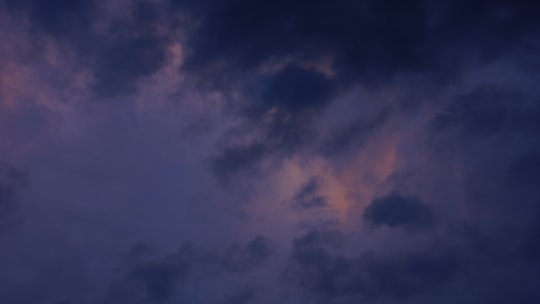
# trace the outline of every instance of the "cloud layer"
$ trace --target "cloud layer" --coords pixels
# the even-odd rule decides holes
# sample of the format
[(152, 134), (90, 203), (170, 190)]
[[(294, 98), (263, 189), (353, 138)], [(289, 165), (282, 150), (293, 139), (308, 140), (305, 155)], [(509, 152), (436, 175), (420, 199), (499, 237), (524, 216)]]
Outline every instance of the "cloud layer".
[(236, 304), (259, 303), (539, 303), (540, 274), (540, 95), (540, 26), (538, 1), (396, 1), (339, 1), (151, 0), (127, 1), (0, 0), (0, 196), (0, 303), (43, 303), (213, 303)]

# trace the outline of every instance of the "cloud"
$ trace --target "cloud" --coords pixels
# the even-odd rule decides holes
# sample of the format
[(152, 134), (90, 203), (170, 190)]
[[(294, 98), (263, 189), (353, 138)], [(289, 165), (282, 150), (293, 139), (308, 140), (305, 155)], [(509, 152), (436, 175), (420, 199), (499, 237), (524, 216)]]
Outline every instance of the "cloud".
[(495, 87), (477, 87), (473, 92), (459, 96), (453, 101), (440, 113), (435, 118), (433, 124), (435, 131), (440, 132), (454, 128), (460, 129), (461, 136), (468, 137), (493, 135), (504, 131), (515, 117), (519, 115), (516, 110), (507, 107), (508, 102), (514, 102), (515, 100), (524, 99), (518, 93)]
[(187, 265), (182, 265), (152, 264), (148, 264), (146, 265), (137, 266), (130, 275), (133, 279), (142, 281), (146, 287), (147, 292), (152, 301), (161, 302), (168, 300), (172, 295), (175, 288), (174, 284), (180, 279), (187, 276)]
[[(273, 246), (269, 240), (262, 236), (257, 236), (245, 245), (233, 244), (217, 251), (211, 251), (189, 242), (183, 244), (174, 254), (148, 258), (145, 250), (132, 250), (130, 255), (135, 260), (133, 264), (128, 266), (125, 277), (120, 284), (112, 285), (106, 298), (110, 301), (124, 301), (133, 297), (146, 298), (153, 302), (166, 302), (177, 297), (183, 297), (183, 291), (194, 281), (204, 284), (198, 281), (212, 280), (216, 278), (251, 272), (262, 265), (265, 261), (271, 257), (274, 251)], [(247, 290), (230, 298), (229, 301), (242, 301), (246, 302), (253, 298), (253, 290)], [(136, 284), (141, 282), (145, 292), (141, 296)]]
[(32, 22), (35, 23), (36, 27), (59, 36), (83, 34), (89, 30), (90, 24), (95, 16), (97, 7), (93, 1), (84, 0), (75, 2), (63, 0), (49, 0), (45, 1), (27, 0), (17, 1), (9, 0), (5, 0), (4, 5), (9, 9), (22, 13), (26, 13)]
[(540, 153), (536, 152), (530, 152), (522, 155), (517, 158), (512, 164), (509, 169), (508, 175), (508, 179), (511, 183), (517, 187), (533, 190), (540, 181)]
[(375, 226), (387, 226), (393, 228), (401, 227), (410, 229), (425, 228), (432, 226), (434, 223), (434, 215), (430, 206), (424, 203), (415, 197), (403, 196), (397, 192), (393, 192), (385, 196), (375, 198), (370, 205), (366, 207), (362, 216), (364, 220)]
[(262, 94), (262, 100), (270, 107), (274, 105), (285, 109), (290, 112), (295, 113), (323, 106), (329, 102), (336, 89), (336, 84), (324, 75), (316, 72), (293, 66), (288, 66), (271, 76), (265, 82)]
[(398, 1), (369, 1), (353, 2), (345, 0), (329, 4), (323, 1), (278, 1), (267, 3), (239, 0), (214, 2), (203, 16), (203, 22), (190, 41), (194, 49), (187, 62), (189, 68), (196, 69), (218, 61), (226, 61), (236, 70), (249, 69), (268, 61), (291, 56), (302, 59), (328, 55), (333, 56), (338, 72), (360, 77), (367, 82), (376, 82), (402, 72), (434, 72), (439, 75), (453, 71), (449, 58), (464, 57), (475, 51), (489, 57), (495, 56), (538, 24), (530, 10), (536, 6), (530, 1), (499, 1), (495, 2), (477, 1), (445, 1), (443, 8), (430, 6), (418, 0), (404, 4)]
[(0, 223), (7, 217), (18, 207), (17, 205), (19, 200), (20, 192), (23, 191), (25, 186), (28, 182), (28, 174), (20, 169), (8, 164), (0, 162)]
[(103, 96), (113, 96), (121, 93), (132, 92), (136, 89), (136, 82), (143, 77), (152, 75), (167, 63), (167, 50), (174, 40), (174, 28), (170, 28), (175, 19), (167, 15), (163, 8), (155, 3), (147, 1), (136, 1), (130, 8), (132, 17), (124, 22), (119, 22), (112, 25), (110, 30), (97, 39), (103, 44), (101, 48), (97, 50), (94, 89)]
[(321, 178), (313, 177), (309, 181), (302, 186), (297, 192), (294, 197), (294, 204), (298, 207), (302, 209), (308, 209), (313, 208), (324, 207), (328, 205), (328, 200), (324, 195), (320, 193), (321, 184), (323, 181)]
[[(189, 61), (189, 65), (198, 66), (219, 58), (231, 58), (244, 68), (256, 65), (274, 56), (285, 56), (297, 53), (301, 56), (317, 55), (318, 52), (335, 52), (351, 63), (366, 64), (369, 71), (369, 65), (375, 66), (393, 62), (397, 65), (405, 64), (409, 59), (408, 39), (414, 41), (416, 35), (421, 35), (421, 31), (414, 33), (422, 19), (418, 3), (406, 6), (398, 15), (398, 9), (390, 6), (379, 6), (368, 1), (357, 5), (342, 0), (330, 5), (320, 2), (309, 2), (310, 12), (305, 11), (306, 3), (301, 1), (287, 2), (257, 3), (239, 0), (221, 2), (213, 7), (193, 43), (198, 52), (195, 52)], [(404, 39), (401, 43), (392, 41), (390, 36), (377, 36), (367, 31), (368, 26), (382, 33), (394, 34)], [(390, 45), (399, 48), (401, 55), (398, 59), (397, 53), (384, 52), (384, 47), (391, 49)], [(363, 9), (380, 18), (355, 18), (359, 16), (364, 16)], [(381, 19), (392, 20), (392, 22), (384, 23), (376, 21)], [(372, 55), (371, 65), (366, 59)], [(367, 49), (361, 45), (370, 45)]]
[(387, 111), (383, 111), (373, 117), (365, 118), (360, 118), (355, 121), (336, 128), (331, 134), (323, 143), (321, 149), (326, 156), (335, 156), (341, 154), (349, 149), (348, 148), (361, 146), (367, 140), (371, 133), (377, 130), (384, 125), (390, 115)]
[(212, 169), (216, 175), (224, 182), (226, 183), (238, 173), (255, 170), (259, 161), (260, 162), (267, 153), (266, 148), (263, 144), (257, 143), (245, 146), (240, 146), (226, 147), (221, 154), (211, 160), (212, 165)]
[(231, 246), (222, 256), (214, 257), (217, 261), (226, 271), (237, 272), (242, 272), (250, 270), (261, 265), (274, 253), (274, 249), (272, 243), (266, 238), (262, 236), (258, 236), (249, 242), (245, 247), (241, 248), (235, 245)]
[(331, 300), (344, 299), (354, 299), (368, 301), (383, 299), (403, 300), (429, 290), (435, 289), (453, 279), (459, 271), (459, 261), (453, 256), (425, 249), (418, 252), (398, 254), (394, 256), (381, 256), (368, 252), (356, 256), (348, 257), (328, 248), (323, 242), (309, 241), (305, 238), (312, 238), (310, 233), (300, 238), (295, 240), (290, 259), (290, 268), (286, 270), (292, 272), (292, 280), (302, 287)]
[(222, 302), (220, 303), (223, 304), (245, 304), (252, 303), (254, 300), (256, 296), (256, 292), (251, 288), (247, 288), (243, 290), (234, 295), (229, 297)]
[(92, 71), (93, 77), (92, 89), (101, 97), (113, 97), (123, 94), (133, 92), (136, 88), (135, 84), (140, 79), (153, 74), (166, 64), (168, 47), (175, 40), (180, 40), (175, 35), (176, 29), (174, 25), (177, 20), (162, 3), (142, 0), (125, 3), (116, 3), (125, 11), (124, 15), (113, 15), (121, 12), (111, 10), (107, 5), (114, 5), (85, 0), (76, 2), (59, 0), (36, 1), (32, 0), (16, 1), (6, 0), (3, 4), (9, 11), (27, 18), (35, 32), (52, 40), (77, 54), (78, 64)]
[(69, 1), (1, 0), (0, 39), (0, 155), (0, 250), (0, 302), (11, 303), (276, 303), (538, 303), (539, 295), (538, 203), (540, 111), (535, 58), (538, 48), (538, 2), (525, 0), (410, 2), (389, 0), (333, 1), (161, 0)]

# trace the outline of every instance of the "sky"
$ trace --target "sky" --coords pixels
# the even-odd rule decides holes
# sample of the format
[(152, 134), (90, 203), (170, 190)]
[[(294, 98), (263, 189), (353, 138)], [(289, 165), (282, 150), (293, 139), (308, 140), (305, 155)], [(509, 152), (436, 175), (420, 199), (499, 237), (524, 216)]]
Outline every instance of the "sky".
[(333, 0), (198, 0), (0, 0), (0, 304), (283, 304), (312, 303), (317, 304), (540, 303), (540, 3), (536, 0)]

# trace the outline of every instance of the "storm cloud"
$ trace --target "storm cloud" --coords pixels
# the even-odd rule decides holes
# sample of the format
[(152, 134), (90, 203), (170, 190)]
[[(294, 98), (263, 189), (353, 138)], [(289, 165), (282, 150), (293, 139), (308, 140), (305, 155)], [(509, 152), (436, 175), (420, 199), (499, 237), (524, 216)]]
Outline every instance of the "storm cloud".
[(0, 0), (0, 266), (0, 302), (17, 304), (50, 303), (222, 303), (226, 304), (291, 303), (536, 303), (540, 301), (540, 225), (540, 89), (540, 25), (538, 0), (415, 1), (373, 0), (350, 1), (147, 0), (79, 1), (53, 0)]

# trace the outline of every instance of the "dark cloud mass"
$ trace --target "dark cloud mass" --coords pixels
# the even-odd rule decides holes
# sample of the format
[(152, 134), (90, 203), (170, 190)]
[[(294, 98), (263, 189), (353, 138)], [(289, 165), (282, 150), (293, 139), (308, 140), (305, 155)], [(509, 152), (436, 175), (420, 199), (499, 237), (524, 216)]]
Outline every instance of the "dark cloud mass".
[(349, 257), (333, 252), (322, 242), (313, 241), (313, 237), (309, 234), (299, 239), (295, 240), (291, 260), (293, 274), (292, 279), (301, 286), (331, 299), (351, 296), (370, 301), (382, 298), (392, 298), (404, 300), (414, 295), (439, 286), (450, 280), (458, 273), (460, 265), (456, 257), (450, 255), (444, 256), (437, 253), (428, 251), (394, 256), (379, 256), (369, 252), (362, 253), (358, 256)]
[(225, 181), (236, 173), (248, 170), (253, 170), (259, 160), (260, 161), (266, 152), (266, 148), (264, 145), (255, 143), (248, 146), (240, 146), (226, 147), (220, 155), (212, 159), (212, 168), (216, 175)]
[(540, 303), (540, 72), (540, 2), (536, 0), (334, 0), (202, 0), (122, 0), (96, 1), (38, 0), (0, 0), (0, 304), (150, 304), (154, 303), (297, 304)]
[(508, 177), (509, 181), (519, 187), (525, 187), (530, 189), (536, 191), (535, 187), (540, 181), (540, 152), (532, 152), (519, 156), (518, 159), (510, 166)]
[[(197, 281), (200, 285), (213, 276), (229, 276), (250, 271), (261, 266), (266, 260), (270, 258), (274, 250), (270, 241), (266, 237), (258, 236), (245, 245), (233, 244), (222, 250), (213, 252), (197, 247), (191, 243), (185, 243), (173, 254), (162, 257), (146, 257), (141, 250), (136, 250), (142, 246), (136, 246), (130, 253), (135, 259), (134, 264), (129, 266), (122, 284), (133, 287), (127, 289), (111, 288), (107, 297), (108, 301), (128, 301), (132, 297), (131, 293), (136, 294), (141, 293), (137, 286), (142, 286), (144, 291), (140, 297), (149, 301), (161, 303), (180, 297), (186, 288), (193, 281)], [(253, 290), (249, 289), (231, 297), (228, 301), (247, 301), (254, 296)], [(223, 293), (222, 297), (231, 296)]]
[(336, 57), (336, 68), (348, 75), (352, 73), (362, 77), (365, 82), (381, 80), (397, 72), (420, 72), (434, 69), (437, 74), (451, 68), (455, 57), (465, 56), (470, 52), (480, 51), (485, 56), (491, 57), (511, 46), (520, 36), (530, 32), (538, 25), (533, 10), (539, 6), (533, 1), (444, 1), (433, 8), (422, 1), (410, 1), (406, 3), (399, 1), (335, 1), (331, 4), (324, 1), (274, 1), (270, 3), (259, 1), (231, 0), (227, 1), (216, 1), (209, 10), (208, 16), (193, 40), (194, 51), (186, 64), (196, 67), (218, 60), (227, 59), (241, 68), (250, 68), (269, 60), (292, 56), (307, 58), (329, 54)]
[(321, 74), (296, 67), (288, 67), (273, 76), (263, 90), (262, 97), (263, 101), (271, 105), (282, 107), (291, 112), (297, 112), (310, 107), (319, 107), (330, 101), (334, 87), (332, 81)]
[(17, 207), (18, 202), (19, 192), (23, 190), (25, 185), (27, 181), (27, 177), (25, 173), (19, 169), (12, 166), (4, 163), (0, 163), (0, 228), (2, 223)]
[(395, 191), (386, 196), (377, 198), (375, 198), (371, 204), (365, 208), (362, 218), (375, 226), (388, 226), (394, 228), (398, 227), (415, 228), (429, 227), (434, 221), (434, 217), (432, 209), (429, 206), (418, 199), (413, 197), (403, 196)]
[(58, 0), (37, 1), (33, 0), (24, 0), (20, 1), (12, 0), (5, 0), (6, 8), (24, 13), (39, 27), (48, 32), (59, 35), (73, 34), (73, 30), (79, 30), (88, 26), (94, 16), (96, 7), (94, 2), (89, 0), (76, 1)]
[(327, 198), (320, 194), (320, 189), (323, 182), (320, 178), (312, 177), (309, 181), (298, 190), (294, 197), (295, 203), (296, 206), (302, 209), (308, 209), (316, 207), (324, 207), (328, 205)]

